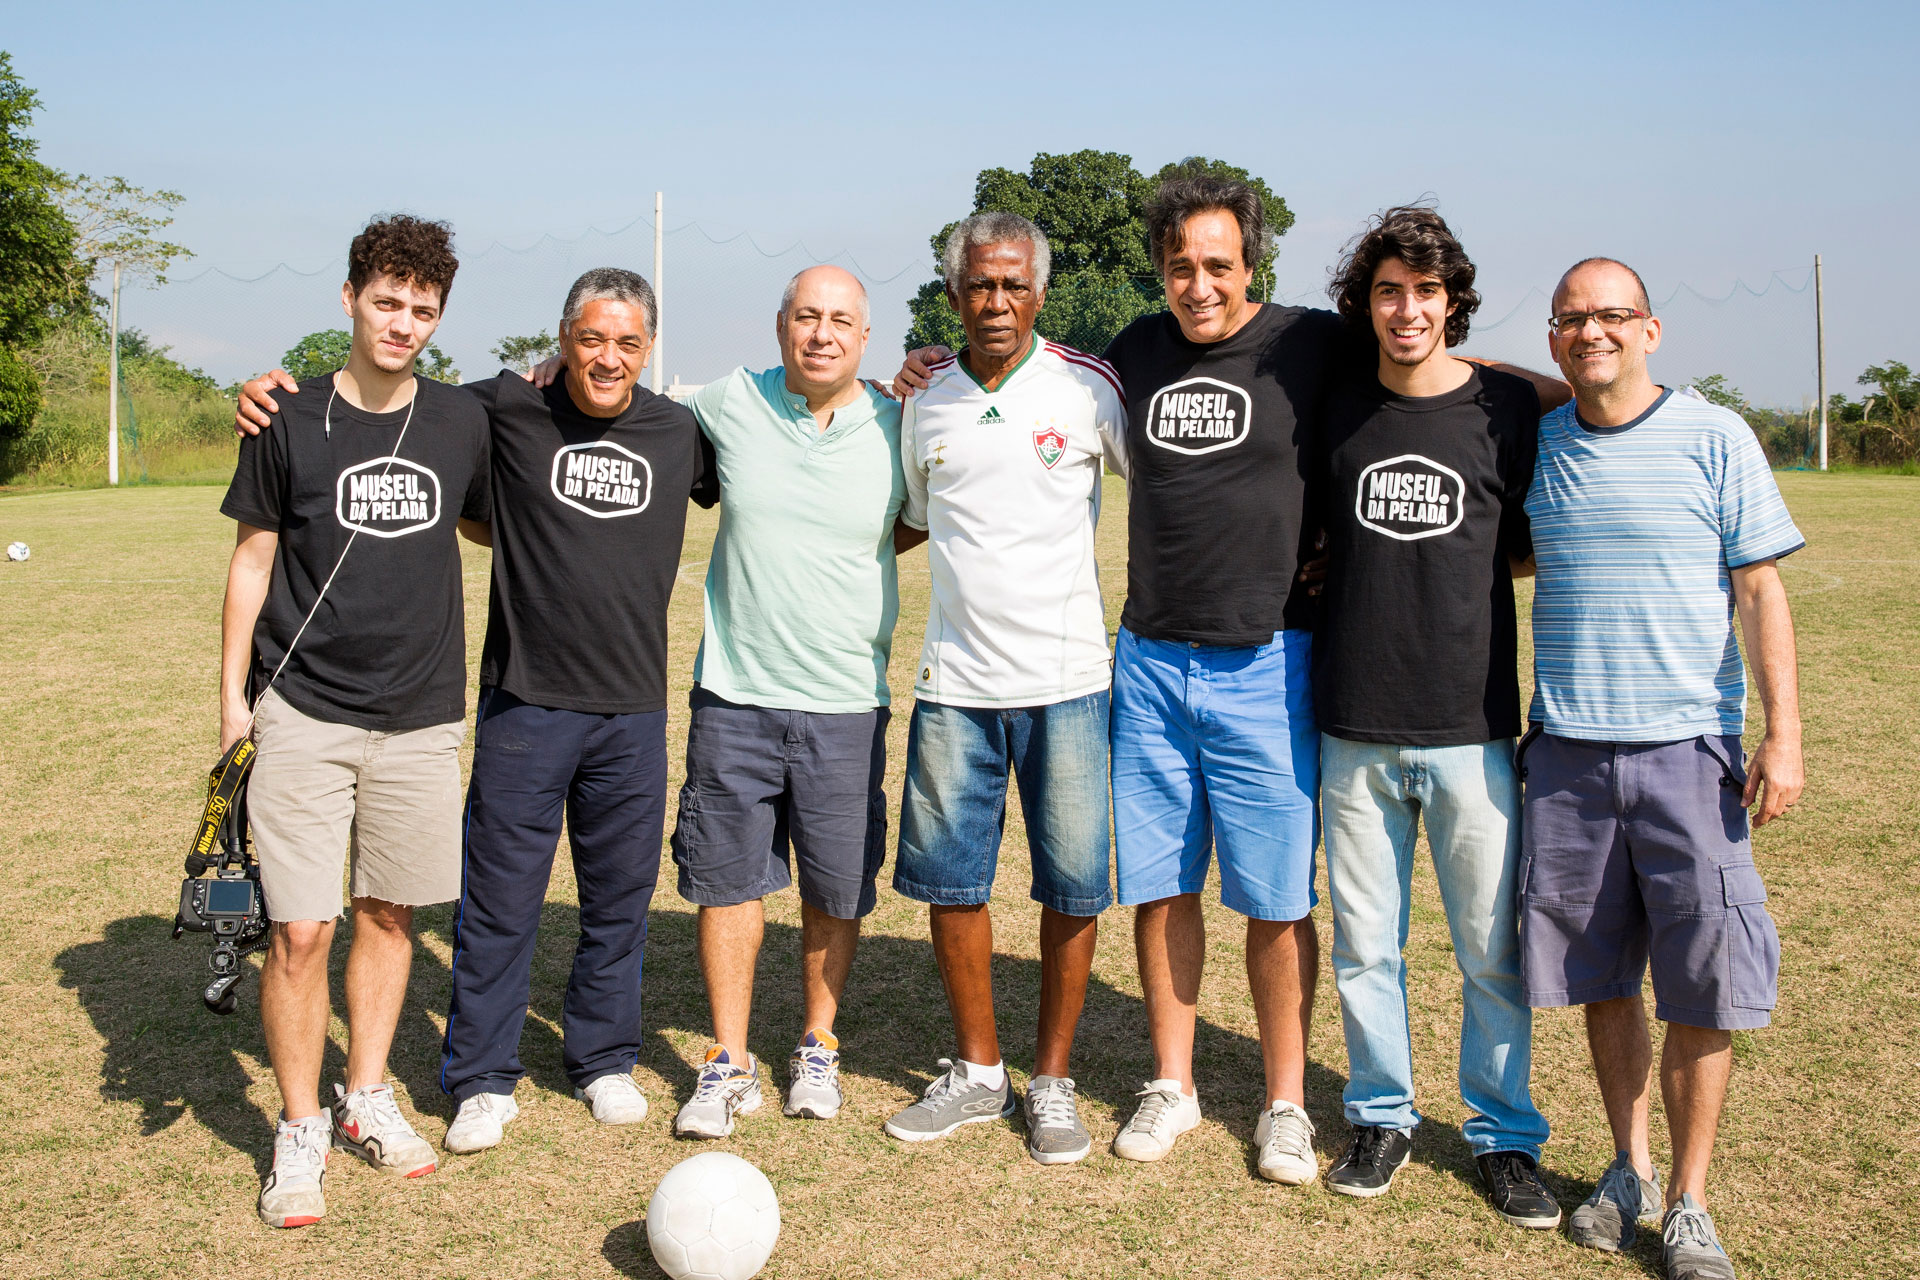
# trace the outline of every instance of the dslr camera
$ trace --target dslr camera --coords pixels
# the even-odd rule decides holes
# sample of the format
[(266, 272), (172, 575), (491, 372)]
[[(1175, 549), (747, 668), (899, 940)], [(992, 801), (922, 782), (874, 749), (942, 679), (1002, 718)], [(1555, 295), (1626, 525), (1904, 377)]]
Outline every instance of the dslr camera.
[(229, 749), (210, 773), (208, 802), (185, 862), (186, 878), (182, 881), (173, 935), (176, 940), (186, 932), (210, 934), (214, 945), (208, 962), (214, 976), (201, 993), (206, 1008), (219, 1015), (232, 1014), (237, 1002), (237, 986), (248, 970), (243, 959), (267, 944), (269, 923), (259, 879), (259, 869), (247, 846), (246, 787), (257, 748), (244, 736)]

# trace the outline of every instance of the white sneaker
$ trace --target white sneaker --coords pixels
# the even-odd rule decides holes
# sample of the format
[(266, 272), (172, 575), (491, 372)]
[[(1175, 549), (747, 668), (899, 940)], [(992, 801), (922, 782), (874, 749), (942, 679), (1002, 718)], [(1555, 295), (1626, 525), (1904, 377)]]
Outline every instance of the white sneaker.
[(332, 1106), (333, 1145), (365, 1158), (374, 1167), (412, 1178), (434, 1172), (437, 1160), (429, 1144), (418, 1136), (401, 1114), (391, 1085), (384, 1082), (348, 1093), (335, 1083), (336, 1100)]
[(265, 1224), (278, 1229), (316, 1224), (325, 1213), (323, 1182), (330, 1146), (331, 1124), (329, 1117), (324, 1114), (295, 1121), (280, 1120), (276, 1127), (272, 1169), (263, 1182), (257, 1213)]
[(1148, 1081), (1137, 1095), (1141, 1100), (1133, 1115), (1115, 1137), (1111, 1148), (1117, 1157), (1143, 1162), (1159, 1161), (1170, 1152), (1178, 1138), (1198, 1126), (1202, 1117), (1196, 1094), (1183, 1094), (1173, 1079)]
[(504, 1125), (517, 1117), (519, 1110), (512, 1094), (482, 1092), (471, 1096), (462, 1102), (444, 1137), (444, 1146), (450, 1153), (469, 1154), (490, 1148), (502, 1142)]
[(638, 1123), (646, 1117), (648, 1110), (647, 1100), (629, 1073), (619, 1072), (599, 1077), (584, 1087), (575, 1089), (575, 1098), (589, 1102), (594, 1120), (602, 1124), (619, 1125)]
[(1259, 1148), (1258, 1172), (1264, 1178), (1289, 1185), (1306, 1185), (1318, 1177), (1318, 1164), (1312, 1145), (1315, 1130), (1305, 1111), (1297, 1105), (1282, 1100), (1274, 1102), (1261, 1116), (1257, 1124), (1254, 1141)]
[(753, 1113), (762, 1105), (762, 1094), (757, 1075), (757, 1064), (750, 1054), (746, 1066), (732, 1063), (725, 1049), (716, 1044), (709, 1050), (692, 1096), (675, 1117), (675, 1135), (682, 1138), (719, 1139), (733, 1133), (735, 1116)]
[(831, 1034), (811, 1029), (791, 1054), (789, 1061), (790, 1088), (783, 1108), (785, 1116), (823, 1120), (835, 1118), (843, 1103), (843, 1094), (839, 1083), (837, 1041)]

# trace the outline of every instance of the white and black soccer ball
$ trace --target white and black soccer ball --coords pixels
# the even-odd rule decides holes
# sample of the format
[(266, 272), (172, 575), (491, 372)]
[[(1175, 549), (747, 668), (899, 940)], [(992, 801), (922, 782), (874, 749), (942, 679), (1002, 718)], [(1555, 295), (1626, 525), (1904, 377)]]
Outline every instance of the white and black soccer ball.
[(649, 1203), (646, 1219), (648, 1241), (657, 1264), (674, 1280), (746, 1280), (758, 1273), (771, 1255), (779, 1234), (780, 1216), (776, 1193), (765, 1175), (745, 1159), (723, 1152), (706, 1152), (681, 1162), (665, 1175)]
[(23, 541), (16, 541), (9, 544), (7, 548), (7, 556), (9, 560), (18, 562), (27, 560), (30, 555), (30, 547)]

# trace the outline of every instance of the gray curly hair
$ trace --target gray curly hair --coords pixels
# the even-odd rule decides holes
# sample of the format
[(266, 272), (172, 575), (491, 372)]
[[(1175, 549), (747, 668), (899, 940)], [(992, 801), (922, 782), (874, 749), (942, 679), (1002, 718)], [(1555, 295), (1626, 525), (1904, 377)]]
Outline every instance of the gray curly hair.
[(1050, 278), (1051, 251), (1049, 243), (1044, 233), (1029, 219), (1010, 212), (994, 211), (972, 215), (956, 224), (945, 242), (943, 258), (943, 276), (948, 289), (958, 296), (965, 276), (969, 249), (1011, 242), (1028, 242), (1032, 247), (1036, 290), (1045, 289)]

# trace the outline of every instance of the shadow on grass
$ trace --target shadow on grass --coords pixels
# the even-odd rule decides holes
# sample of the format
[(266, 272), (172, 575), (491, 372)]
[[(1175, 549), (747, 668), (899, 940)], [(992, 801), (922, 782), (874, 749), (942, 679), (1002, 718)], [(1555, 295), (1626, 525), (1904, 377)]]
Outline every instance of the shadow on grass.
[[(267, 1167), (272, 1146), (272, 1118), (248, 1097), (265, 1054), (259, 1025), (257, 980), (244, 984), (240, 1013), (224, 1019), (205, 1012), (198, 997), (206, 976), (204, 938), (170, 941), (170, 918), (144, 914), (113, 921), (100, 939), (66, 948), (56, 959), (62, 985), (74, 990), (105, 1043), (101, 1097), (140, 1105), (143, 1136), (163, 1130), (188, 1112), (214, 1135)], [(876, 1078), (916, 1097), (953, 1044), (943, 990), (928, 940), (882, 934), (862, 939), (837, 1026), (851, 1087)], [(690, 1038), (702, 1044), (711, 1028), (696, 953), (696, 918), (685, 910), (654, 910), (650, 916), (644, 979), (647, 995), (639, 1063), (668, 1082), (674, 1110), (692, 1093), (696, 1070), (678, 1048)], [(1073, 1056), (1080, 1094), (1125, 1118), (1150, 1067), (1142, 1000), (1095, 977), (1091, 982)], [(559, 1026), (578, 927), (576, 907), (552, 902), (543, 908), (532, 968), (530, 1008), (519, 1047), (522, 1064), (535, 1086), (566, 1096), (571, 1091), (562, 1066)], [(441, 1020), (447, 1001), (449, 971), (432, 950), (420, 947), (388, 1067), (418, 1112), (450, 1121), (453, 1106), (439, 1088)], [(1202, 1019), (1197, 1028), (1194, 1074), (1209, 1113), (1246, 1146), (1249, 1175), (1253, 1170), (1252, 1136), (1260, 1103), (1262, 1064), (1258, 1040)], [(750, 1048), (767, 1065), (763, 1080), (777, 1091), (785, 1083), (785, 1059), (802, 1028), (799, 929), (769, 921), (760, 958)], [(1003, 1045), (1015, 1070), (1029, 1070), (1041, 974), (1036, 959), (997, 954), (994, 975)], [(1306, 1095), (1322, 1158), (1336, 1157), (1344, 1142), (1340, 1073), (1309, 1060)], [(1459, 1129), (1429, 1119), (1422, 1125), (1417, 1158), (1478, 1187), (1478, 1172)], [(643, 1224), (628, 1224), (607, 1239), (608, 1256), (634, 1257), (651, 1276)], [(420, 934), (451, 940), (452, 908), (436, 906), (417, 913)], [(350, 928), (342, 924), (330, 965), (337, 1010)], [(322, 1081), (342, 1079), (345, 1064), (339, 1043), (329, 1040)], [(1216, 970), (1213, 982), (1244, 983), (1243, 975)]]
[(625, 1223), (609, 1232), (602, 1246), (601, 1253), (608, 1263), (621, 1274), (641, 1280), (662, 1280), (667, 1275), (654, 1260), (648, 1240), (645, 1219), (641, 1218)]

